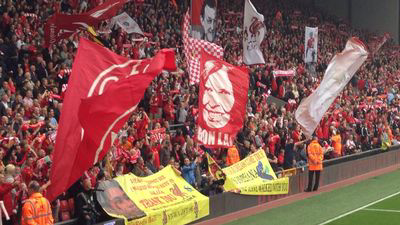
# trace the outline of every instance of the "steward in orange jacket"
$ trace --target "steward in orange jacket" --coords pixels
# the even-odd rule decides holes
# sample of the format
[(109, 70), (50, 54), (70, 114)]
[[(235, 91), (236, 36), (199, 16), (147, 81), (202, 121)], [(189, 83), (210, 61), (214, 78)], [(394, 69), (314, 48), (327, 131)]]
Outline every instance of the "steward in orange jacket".
[(226, 165), (229, 166), (235, 164), (235, 163), (240, 161), (240, 158), (238, 150), (234, 144), (232, 147), (228, 148), (226, 161)]
[(30, 181), (28, 188), (28, 192), (30, 197), (24, 202), (22, 209), (22, 214), (21, 225), (50, 225), (54, 223), (52, 215), (51, 207), (49, 201), (39, 193), (40, 187), (39, 183), (36, 181)]
[[(318, 190), (319, 185), (320, 173), (323, 168), (324, 149), (321, 146), (318, 142), (318, 138), (314, 135), (313, 138), (311, 142), (307, 148), (307, 152), (309, 169), (309, 177), (308, 186), (305, 190), (305, 192), (316, 191)], [(315, 183), (313, 188), (312, 189), (313, 178), (315, 173), (316, 177)]]

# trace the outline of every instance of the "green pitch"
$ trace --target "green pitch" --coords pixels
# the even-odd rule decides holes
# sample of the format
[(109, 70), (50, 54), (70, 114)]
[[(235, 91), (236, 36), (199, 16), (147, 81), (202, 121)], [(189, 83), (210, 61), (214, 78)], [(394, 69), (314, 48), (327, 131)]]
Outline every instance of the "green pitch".
[(329, 192), (320, 194), (288, 205), (276, 208), (248, 217), (228, 223), (230, 225), (262, 225), (266, 224), (271, 225), (310, 225), (314, 224), (341, 225), (355, 225), (359, 224), (378, 225), (384, 224), (385, 225), (400, 224), (400, 170), (369, 179), (356, 184)]

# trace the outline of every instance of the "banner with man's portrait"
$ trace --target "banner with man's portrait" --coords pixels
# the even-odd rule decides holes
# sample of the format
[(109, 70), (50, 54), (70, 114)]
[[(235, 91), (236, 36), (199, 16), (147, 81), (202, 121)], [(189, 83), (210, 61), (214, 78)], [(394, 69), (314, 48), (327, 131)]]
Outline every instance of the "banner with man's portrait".
[(246, 111), (247, 97), (249, 85), (249, 77), (248, 72), (241, 68), (234, 66), (212, 56), (203, 51), (200, 62), (199, 107), (199, 113), (196, 139), (200, 144), (210, 147), (231, 147), (238, 131), (242, 128)]
[(209, 214), (209, 198), (201, 194), (181, 177), (177, 175), (170, 165), (157, 173), (147, 177), (138, 177), (132, 174), (128, 174), (121, 176), (109, 181), (102, 181), (97, 188), (105, 191), (97, 191), (97, 199), (105, 212), (114, 217), (125, 219), (125, 224), (132, 225), (156, 225), (160, 224), (167, 225), (186, 224), (206, 216)]
[(217, 20), (217, 0), (191, 0), (191, 26), (192, 30), (191, 33), (192, 37), (198, 39), (205, 40), (209, 42), (214, 42), (215, 40)]
[(315, 63), (317, 62), (318, 50), (318, 27), (306, 27), (305, 30), (305, 46), (304, 51), (305, 49), (304, 56), (305, 63)]

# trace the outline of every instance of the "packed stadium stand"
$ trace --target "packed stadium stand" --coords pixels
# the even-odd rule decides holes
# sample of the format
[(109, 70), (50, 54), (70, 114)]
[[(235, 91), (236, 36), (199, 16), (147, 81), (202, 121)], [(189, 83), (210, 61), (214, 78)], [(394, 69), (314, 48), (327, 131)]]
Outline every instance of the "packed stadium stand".
[[(400, 49), (390, 37), (378, 50), (382, 35), (363, 30), (354, 29), (345, 21), (324, 13), (314, 6), (291, 0), (253, 0), (254, 7), (264, 16), (266, 32), (261, 48), (266, 64), (247, 66), (249, 73), (249, 89), (245, 120), (232, 147), (211, 149), (197, 143), (195, 136), (199, 96), (199, 85), (189, 83), (189, 76), (182, 38), (182, 24), (185, 13), (190, 7), (190, 1), (180, 0), (133, 0), (127, 2), (117, 14), (125, 12), (136, 21), (144, 35), (129, 34), (119, 27), (114, 27), (110, 33), (106, 32), (108, 20), (96, 28), (98, 40), (115, 53), (133, 59), (151, 58), (162, 48), (173, 48), (176, 54), (177, 72), (165, 72), (152, 81), (138, 107), (120, 132), (112, 147), (105, 157), (83, 175), (81, 179), (51, 203), (54, 222), (66, 221), (78, 216), (76, 194), (90, 185), (84, 182), (89, 179), (91, 187), (97, 187), (99, 181), (106, 180), (129, 173), (144, 177), (154, 174), (169, 165), (197, 190), (208, 196), (220, 194), (223, 190), (210, 175), (206, 153), (210, 154), (221, 168), (225, 168), (259, 150), (264, 150), (275, 173), (279, 174), (284, 170), (307, 167), (307, 147), (309, 142), (295, 118), (295, 111), (302, 100), (308, 96), (318, 87), (333, 56), (342, 51), (349, 37), (357, 36), (367, 45), (371, 54), (331, 106), (316, 129), (315, 134), (324, 150), (325, 159), (332, 159), (380, 148), (385, 149), (400, 142)], [(1, 120), (0, 139), (0, 198), (12, 220), (7, 222), (3, 217), (4, 224), (13, 224), (21, 221), (23, 201), (29, 198), (27, 186), (34, 180), (39, 181), (44, 196), (49, 185), (50, 170), (65, 93), (72, 90), (68, 88), (68, 81), (76, 54), (80, 37), (94, 38), (87, 30), (81, 30), (58, 42), (50, 48), (45, 47), (45, 23), (54, 13), (75, 14), (84, 13), (101, 4), (103, 0), (0, 0), (0, 94), (1, 98), (0, 111)], [(244, 0), (218, 0), (215, 43), (223, 47), (225, 61), (233, 65), (244, 66), (242, 57), (243, 19)], [(304, 64), (304, 30), (306, 26), (319, 27), (317, 64)], [(274, 77), (273, 70), (295, 70), (295, 76), (285, 77)], [(162, 138), (156, 139), (150, 138), (152, 130), (162, 129)], [(98, 220), (110, 218), (99, 213)]]

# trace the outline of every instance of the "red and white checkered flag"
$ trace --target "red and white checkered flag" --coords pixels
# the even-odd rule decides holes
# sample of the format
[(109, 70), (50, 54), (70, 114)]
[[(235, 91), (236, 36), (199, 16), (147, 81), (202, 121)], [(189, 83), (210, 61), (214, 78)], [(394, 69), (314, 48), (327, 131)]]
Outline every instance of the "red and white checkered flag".
[(183, 25), (183, 37), (184, 51), (186, 58), (187, 66), (189, 70), (190, 84), (199, 83), (200, 77), (200, 54), (203, 48), (207, 53), (216, 57), (223, 60), (223, 51), (224, 51), (222, 47), (216, 44), (208, 42), (204, 40), (200, 40), (193, 38), (189, 37), (190, 16), (188, 11), (185, 15)]

